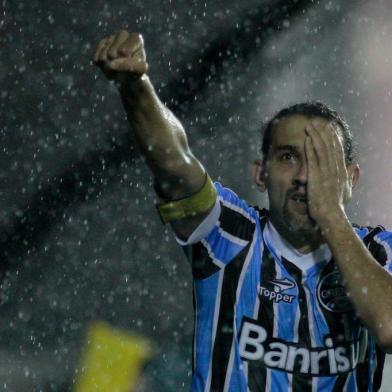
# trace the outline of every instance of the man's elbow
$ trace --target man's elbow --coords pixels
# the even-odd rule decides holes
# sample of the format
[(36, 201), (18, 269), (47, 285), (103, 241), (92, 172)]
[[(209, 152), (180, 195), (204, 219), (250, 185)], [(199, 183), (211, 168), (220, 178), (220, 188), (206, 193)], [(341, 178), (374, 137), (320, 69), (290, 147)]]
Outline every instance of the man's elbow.
[(392, 326), (390, 321), (386, 328), (381, 327), (376, 335), (377, 345), (385, 352), (389, 354), (392, 354)]

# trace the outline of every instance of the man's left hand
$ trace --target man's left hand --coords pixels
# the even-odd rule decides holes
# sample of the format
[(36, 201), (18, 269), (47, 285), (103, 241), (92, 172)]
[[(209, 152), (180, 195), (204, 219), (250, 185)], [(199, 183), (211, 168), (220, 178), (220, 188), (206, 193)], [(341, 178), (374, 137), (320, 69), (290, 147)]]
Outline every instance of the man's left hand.
[(322, 229), (329, 226), (334, 220), (344, 215), (344, 205), (351, 197), (351, 184), (345, 161), (344, 150), (339, 129), (337, 124), (331, 122), (327, 123), (315, 120), (312, 120), (305, 128), (306, 135), (305, 142), (305, 151), (306, 155), (308, 172), (307, 191), (307, 197), (309, 213)]

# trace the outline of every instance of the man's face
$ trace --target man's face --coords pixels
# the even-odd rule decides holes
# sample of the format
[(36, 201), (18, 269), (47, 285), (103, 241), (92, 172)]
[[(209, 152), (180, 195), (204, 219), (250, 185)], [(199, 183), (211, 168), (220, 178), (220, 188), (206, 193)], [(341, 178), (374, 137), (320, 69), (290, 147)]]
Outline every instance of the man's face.
[(282, 229), (305, 234), (312, 232), (318, 229), (316, 223), (310, 216), (308, 211), (307, 196), (307, 164), (305, 154), (305, 126), (312, 120), (318, 121), (323, 125), (327, 124), (327, 120), (318, 117), (309, 118), (302, 115), (292, 115), (279, 120), (272, 132), (272, 139), (265, 165), (265, 184), (268, 194), (270, 206), (270, 213), (271, 219), (274, 225)]

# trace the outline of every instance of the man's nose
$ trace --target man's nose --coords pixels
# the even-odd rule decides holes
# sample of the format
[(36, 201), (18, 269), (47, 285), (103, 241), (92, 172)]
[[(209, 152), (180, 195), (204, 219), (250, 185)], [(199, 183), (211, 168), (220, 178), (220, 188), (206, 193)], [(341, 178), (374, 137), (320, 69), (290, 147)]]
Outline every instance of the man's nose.
[(306, 185), (307, 183), (307, 175), (308, 177), (307, 165), (305, 161), (303, 161), (299, 167), (294, 178), (294, 182), (299, 185)]

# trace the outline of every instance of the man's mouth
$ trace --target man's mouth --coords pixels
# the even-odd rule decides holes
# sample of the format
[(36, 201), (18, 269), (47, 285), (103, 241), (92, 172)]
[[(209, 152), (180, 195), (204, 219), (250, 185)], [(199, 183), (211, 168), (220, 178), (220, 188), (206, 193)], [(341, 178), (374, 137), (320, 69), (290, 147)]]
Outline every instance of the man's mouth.
[(307, 198), (306, 194), (302, 194), (296, 193), (291, 196), (290, 199), (299, 204), (307, 205)]

